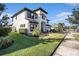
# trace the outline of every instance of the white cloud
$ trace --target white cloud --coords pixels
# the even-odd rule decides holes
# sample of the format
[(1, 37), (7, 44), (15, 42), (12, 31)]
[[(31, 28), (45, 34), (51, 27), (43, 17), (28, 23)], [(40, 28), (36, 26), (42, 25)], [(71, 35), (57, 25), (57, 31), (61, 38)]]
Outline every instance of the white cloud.
[(67, 16), (72, 14), (69, 12), (63, 12), (61, 13), (56, 15), (56, 17), (61, 17), (59, 18), (63, 17), (67, 17)]
[(67, 5), (74, 6), (79, 6), (79, 3), (66, 3)]
[(51, 23), (61, 23), (59, 22), (63, 23), (68, 24), (68, 21), (64, 20), (69, 16), (67, 15), (71, 15), (71, 12), (62, 12), (58, 14), (53, 17), (50, 18), (54, 20), (51, 21)]

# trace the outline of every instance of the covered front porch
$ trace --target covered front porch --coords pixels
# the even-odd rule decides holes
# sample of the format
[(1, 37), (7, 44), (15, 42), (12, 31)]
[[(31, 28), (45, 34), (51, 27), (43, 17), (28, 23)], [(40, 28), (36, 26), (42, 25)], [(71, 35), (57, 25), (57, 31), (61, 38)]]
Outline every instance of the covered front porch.
[(46, 23), (45, 22), (41, 22), (41, 32), (46, 32)]
[(37, 27), (38, 27), (38, 22), (32, 21), (30, 21), (29, 24), (29, 33), (31, 34), (34, 28)]

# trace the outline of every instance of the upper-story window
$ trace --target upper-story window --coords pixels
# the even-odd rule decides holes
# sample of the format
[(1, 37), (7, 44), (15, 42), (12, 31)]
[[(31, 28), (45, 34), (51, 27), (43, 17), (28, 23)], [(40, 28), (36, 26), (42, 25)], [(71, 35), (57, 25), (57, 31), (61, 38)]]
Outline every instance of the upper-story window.
[(33, 14), (32, 17), (32, 19), (37, 19), (38, 17), (38, 15), (37, 14)]
[(36, 15), (35, 13), (35, 19), (39, 18), (38, 17), (37, 13)]
[(31, 18), (31, 12), (27, 12), (27, 18)]
[(46, 19), (46, 17), (43, 13), (42, 15), (42, 19)]
[(13, 19), (12, 17), (12, 21), (13, 23)]

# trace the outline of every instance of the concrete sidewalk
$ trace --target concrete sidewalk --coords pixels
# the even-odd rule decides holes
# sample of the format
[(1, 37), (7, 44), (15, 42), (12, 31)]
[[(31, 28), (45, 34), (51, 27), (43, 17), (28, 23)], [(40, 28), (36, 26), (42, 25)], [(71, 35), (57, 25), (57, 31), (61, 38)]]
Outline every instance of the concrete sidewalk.
[(66, 36), (64, 41), (63, 41), (55, 52), (53, 56), (79, 56), (79, 42), (75, 40), (74, 36), (73, 38), (74, 33), (68, 33), (67, 36)]

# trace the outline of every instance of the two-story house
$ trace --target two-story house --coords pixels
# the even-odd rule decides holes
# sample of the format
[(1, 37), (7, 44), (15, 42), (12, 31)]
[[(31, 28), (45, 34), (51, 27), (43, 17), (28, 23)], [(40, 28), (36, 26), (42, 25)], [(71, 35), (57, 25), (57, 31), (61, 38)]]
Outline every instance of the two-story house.
[(32, 33), (32, 32), (35, 26), (36, 28), (38, 25), (38, 27), (40, 31), (40, 32), (44, 32), (49, 31), (48, 23), (46, 15), (48, 14), (46, 11), (41, 8), (39, 8), (35, 10), (33, 10), (33, 11), (27, 8), (24, 8), (12, 16), (13, 23), (12, 27), (12, 31), (20, 32), (19, 31), (20, 28), (24, 29), (28, 29), (27, 30), (28, 33)]

